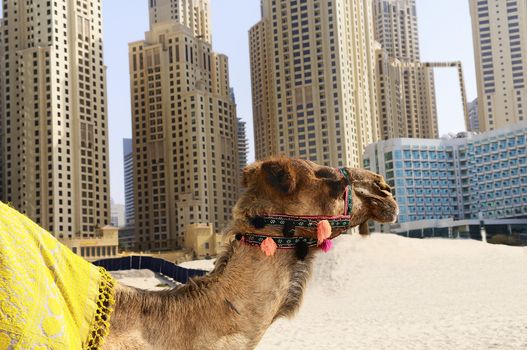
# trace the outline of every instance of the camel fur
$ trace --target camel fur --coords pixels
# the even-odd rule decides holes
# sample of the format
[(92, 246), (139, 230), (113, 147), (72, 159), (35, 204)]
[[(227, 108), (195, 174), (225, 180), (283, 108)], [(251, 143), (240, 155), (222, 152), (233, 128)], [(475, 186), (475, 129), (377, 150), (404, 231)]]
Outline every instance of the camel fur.
[[(171, 290), (158, 292), (140, 290), (118, 284), (115, 293), (115, 308), (110, 320), (110, 333), (103, 348), (107, 350), (142, 349), (200, 350), (211, 349), (254, 349), (268, 328), (277, 318), (293, 316), (300, 306), (306, 285), (311, 272), (315, 254), (319, 249), (311, 249), (304, 260), (299, 260), (292, 250), (278, 250), (274, 256), (268, 257), (257, 247), (247, 245), (233, 239), (235, 233), (260, 232), (281, 234), (280, 230), (271, 228), (255, 229), (250, 223), (251, 217), (272, 213), (280, 213), (299, 216), (312, 215), (334, 216), (342, 213), (344, 206), (343, 194), (349, 181), (334, 169), (303, 160), (278, 157), (255, 163), (245, 168), (243, 174), (243, 184), (246, 189), (233, 210), (233, 220), (226, 233), (231, 239), (224, 252), (217, 260), (214, 270), (207, 276), (193, 279), (187, 284)], [(383, 222), (393, 222), (398, 214), (398, 208), (389, 187), (381, 176), (362, 169), (348, 169), (353, 190), (352, 225), (366, 227), (366, 222), (371, 219)], [(297, 228), (295, 235), (316, 237), (316, 233)]]

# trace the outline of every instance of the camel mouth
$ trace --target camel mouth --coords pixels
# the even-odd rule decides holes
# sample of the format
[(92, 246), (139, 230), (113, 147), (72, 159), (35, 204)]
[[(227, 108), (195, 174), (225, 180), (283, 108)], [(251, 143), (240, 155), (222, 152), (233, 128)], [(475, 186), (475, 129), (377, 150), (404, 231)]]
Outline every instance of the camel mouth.
[(390, 224), (396, 223), (396, 222), (398, 218), (398, 214), (399, 216), (398, 210), (396, 213), (392, 214), (392, 216), (391, 220), (390, 220), (385, 223), (392, 223)]
[(382, 223), (389, 223), (391, 224), (396, 223), (396, 222), (398, 218), (398, 213), (393, 213), (383, 212), (381, 217), (377, 217), (376, 220)]

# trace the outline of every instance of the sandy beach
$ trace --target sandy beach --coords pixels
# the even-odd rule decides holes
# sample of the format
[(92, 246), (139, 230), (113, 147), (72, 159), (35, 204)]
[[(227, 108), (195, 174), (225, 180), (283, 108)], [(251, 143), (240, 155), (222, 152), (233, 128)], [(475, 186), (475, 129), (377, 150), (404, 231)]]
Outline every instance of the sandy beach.
[[(298, 315), (291, 320), (279, 320), (270, 327), (257, 349), (261, 350), (280, 349), (488, 349), (527, 349), (527, 248), (493, 245), (471, 240), (411, 239), (385, 234), (374, 234), (368, 237), (344, 236), (335, 241), (335, 248), (327, 254), (319, 253), (315, 263), (313, 277), (309, 283), (303, 304)], [(212, 268), (212, 260), (185, 263), (185, 268)], [(151, 287), (162, 282), (152, 278), (150, 286), (145, 283), (142, 287)]]

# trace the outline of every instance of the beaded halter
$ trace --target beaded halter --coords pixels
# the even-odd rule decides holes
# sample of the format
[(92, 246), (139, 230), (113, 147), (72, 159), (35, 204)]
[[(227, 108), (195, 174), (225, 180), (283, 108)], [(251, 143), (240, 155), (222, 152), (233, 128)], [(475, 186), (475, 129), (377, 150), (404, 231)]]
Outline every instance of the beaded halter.
[[(236, 239), (247, 245), (260, 246), (267, 256), (274, 255), (275, 249), (296, 249), (298, 258), (303, 259), (307, 253), (308, 247), (319, 247), (326, 252), (330, 250), (332, 246), (331, 240), (348, 230), (351, 226), (352, 206), (353, 208), (352, 195), (352, 187), (349, 174), (346, 168), (341, 168), (337, 170), (349, 181), (344, 193), (344, 212), (342, 215), (330, 216), (297, 216), (282, 214), (275, 214), (253, 217), (250, 221), (253, 226), (258, 229), (266, 227), (282, 227), (282, 232), (285, 236), (275, 236), (263, 233), (251, 233), (237, 234)], [(317, 239), (300, 236), (294, 236), (296, 228), (307, 229), (316, 229), (317, 233)]]

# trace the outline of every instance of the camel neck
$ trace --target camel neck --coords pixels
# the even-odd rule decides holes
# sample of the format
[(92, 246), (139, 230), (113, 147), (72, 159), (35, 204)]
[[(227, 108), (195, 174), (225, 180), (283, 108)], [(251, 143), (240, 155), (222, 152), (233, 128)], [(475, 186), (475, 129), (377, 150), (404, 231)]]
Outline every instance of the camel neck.
[[(304, 261), (299, 261), (292, 250), (280, 250), (272, 257), (266, 257), (258, 248), (233, 242), (225, 255), (219, 258), (215, 269), (209, 276), (198, 278), (186, 285), (171, 291), (149, 292), (123, 287), (117, 289), (116, 314), (112, 315), (110, 336), (117, 336), (121, 333), (136, 334), (144, 342), (145, 348), (166, 349), (229, 349), (238, 348), (249, 349), (254, 348), (273, 321), (281, 316), (289, 316), (297, 310), (302, 298), (305, 285), (310, 274), (313, 254), (309, 254)], [(131, 319), (130, 315), (134, 315), (135, 319)]]

